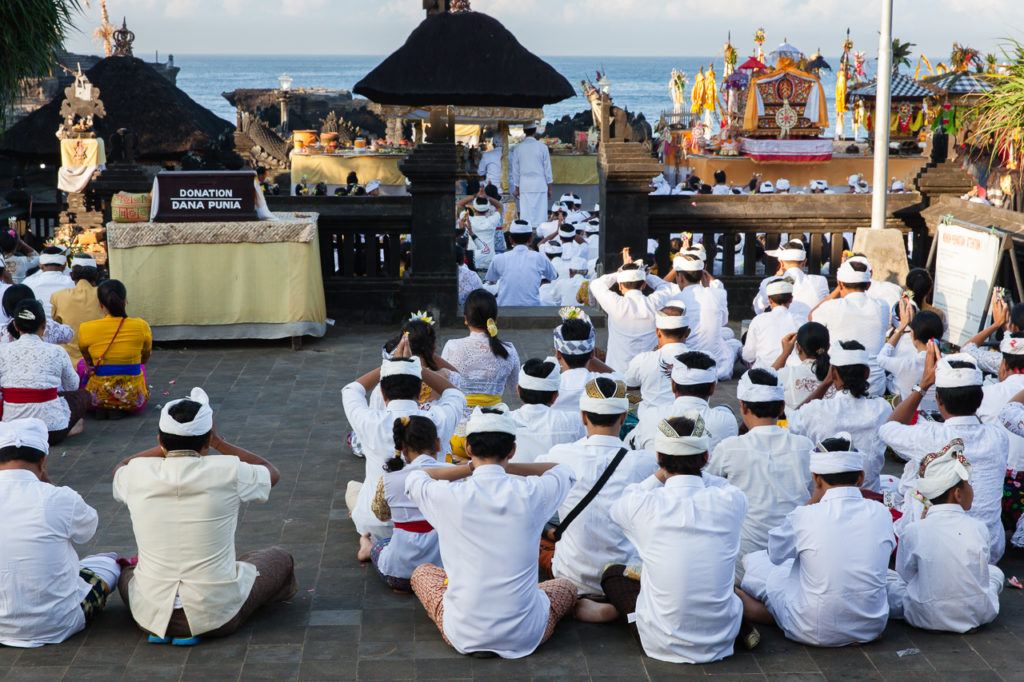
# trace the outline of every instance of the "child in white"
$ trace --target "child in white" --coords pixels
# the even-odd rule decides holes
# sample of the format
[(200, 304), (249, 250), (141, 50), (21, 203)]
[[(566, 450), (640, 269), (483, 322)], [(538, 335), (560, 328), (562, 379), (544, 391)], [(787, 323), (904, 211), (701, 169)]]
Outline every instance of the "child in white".
[(552, 408), (553, 404), (558, 395), (560, 376), (558, 362), (554, 357), (544, 360), (530, 358), (520, 371), (517, 391), (523, 403), (522, 407), (509, 413), (517, 425), (516, 438), (516, 452), (512, 460), (518, 463), (531, 463), (557, 445), (575, 442), (586, 437), (586, 430), (579, 414)]
[[(780, 384), (784, 387), (786, 419), (788, 419), (796, 409), (800, 407), (828, 376), (830, 367), (828, 352), (830, 344), (828, 331), (821, 323), (807, 322), (798, 329), (796, 333), (785, 337), (781, 340), (782, 350), (772, 367), (778, 372)], [(830, 386), (822, 396), (831, 399), (835, 394), (835, 388)], [(793, 365), (789, 360), (795, 354), (799, 361)]]
[(743, 361), (755, 367), (771, 367), (777, 358), (782, 339), (795, 332), (806, 321), (808, 310), (804, 310), (803, 314), (791, 310), (792, 306), (797, 305), (793, 300), (793, 282), (780, 278), (768, 283), (766, 290), (771, 307), (769, 311), (758, 314), (750, 323), (741, 355)]
[(659, 310), (656, 319), (657, 349), (636, 355), (630, 362), (625, 375), (626, 384), (631, 388), (639, 388), (642, 400), (637, 409), (637, 418), (642, 418), (651, 409), (670, 404), (675, 397), (672, 391), (671, 373), (676, 357), (688, 350), (685, 342), (689, 334), (689, 319), (681, 302)]

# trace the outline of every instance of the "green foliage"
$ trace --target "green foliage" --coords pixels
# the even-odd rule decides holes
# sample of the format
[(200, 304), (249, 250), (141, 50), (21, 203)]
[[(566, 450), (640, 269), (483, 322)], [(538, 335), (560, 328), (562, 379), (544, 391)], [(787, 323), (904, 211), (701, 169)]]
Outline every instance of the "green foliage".
[(892, 69), (893, 73), (898, 72), (901, 66), (905, 66), (909, 69), (911, 65), (910, 59), (911, 53), (911, 48), (917, 44), (908, 42), (904, 43), (895, 37), (892, 42)]
[(998, 165), (1005, 157), (1016, 163), (1018, 173), (1021, 173), (1024, 162), (1022, 147), (1024, 143), (1024, 45), (1014, 39), (1007, 39), (1001, 47), (1008, 69), (1005, 77), (994, 79), (994, 89), (982, 96), (977, 105), (971, 109), (969, 125), (974, 134), (974, 143), (979, 146), (991, 144), (993, 150), (992, 163)]
[(72, 16), (81, 9), (80, 0), (0, 0), (0, 56), (0, 130), (6, 129), (6, 115), (20, 91), (21, 78), (47, 75), (51, 68), (55, 52), (62, 44), (71, 25)]

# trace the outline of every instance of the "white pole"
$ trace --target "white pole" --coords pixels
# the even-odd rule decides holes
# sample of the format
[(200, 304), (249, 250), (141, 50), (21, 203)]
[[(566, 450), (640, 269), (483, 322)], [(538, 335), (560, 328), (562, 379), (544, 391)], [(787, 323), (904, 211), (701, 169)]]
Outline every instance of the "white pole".
[(892, 22), (893, 0), (882, 0), (881, 30), (879, 38), (877, 88), (875, 110), (873, 193), (871, 229), (884, 229), (886, 222), (888, 179), (888, 153), (891, 99), (890, 94), (892, 67)]

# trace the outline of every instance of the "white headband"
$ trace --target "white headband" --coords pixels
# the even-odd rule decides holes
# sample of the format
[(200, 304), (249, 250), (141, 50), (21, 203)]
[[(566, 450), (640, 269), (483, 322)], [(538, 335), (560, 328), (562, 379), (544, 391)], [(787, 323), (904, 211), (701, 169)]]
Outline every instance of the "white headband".
[(789, 294), (793, 293), (794, 287), (792, 281), (784, 278), (779, 278), (768, 283), (766, 287), (766, 295), (771, 296)]
[(560, 242), (552, 241), (548, 241), (541, 245), (541, 251), (546, 254), (554, 255), (556, 254), (560, 254), (564, 251)]
[(520, 369), (518, 381), (519, 387), (525, 389), (547, 392), (560, 390), (560, 370), (559, 363), (553, 358), (547, 358), (545, 361), (553, 363), (554, 367), (547, 377), (537, 377), (527, 374), (525, 369)]
[(96, 267), (97, 265), (95, 259), (87, 254), (76, 254), (71, 261), (71, 267)]
[(51, 254), (43, 253), (39, 255), (39, 265), (65, 265), (67, 261), (67, 258), (65, 254)]
[(646, 280), (646, 273), (643, 267), (642, 261), (636, 261), (639, 267), (635, 269), (623, 270), (617, 271), (616, 280), (619, 283), (641, 282)]
[(869, 265), (866, 271), (862, 272), (854, 269), (849, 260), (841, 265), (837, 272), (837, 280), (845, 284), (854, 284), (867, 283), (871, 281), (871, 269)]
[(9, 447), (28, 447), (48, 454), (49, 448), (47, 425), (39, 418), (22, 418), (0, 423), (0, 448)]
[(673, 260), (673, 269), (678, 271), (693, 272), (701, 272), (704, 268), (704, 264), (695, 254), (691, 257), (684, 255), (677, 255)]
[(586, 412), (604, 415), (614, 415), (626, 413), (629, 408), (629, 402), (626, 393), (626, 387), (624, 382), (615, 380), (616, 391), (612, 396), (605, 396), (598, 385), (596, 379), (587, 383), (581, 396), (579, 405), (582, 412)]
[(867, 351), (862, 349), (858, 350), (848, 350), (843, 348), (838, 341), (834, 341), (830, 346), (828, 353), (830, 364), (834, 366), (869, 365), (870, 361)]
[(528, 221), (521, 220), (515, 220), (512, 224), (509, 229), (510, 234), (528, 234), (534, 232)]
[(576, 257), (569, 260), (569, 268), (571, 271), (582, 272), (587, 272), (589, 268), (587, 260), (582, 257)]
[(779, 249), (776, 256), (777, 260), (789, 262), (800, 262), (806, 260), (806, 251), (802, 249), (792, 248)]
[(391, 376), (404, 375), (422, 378), (422, 368), (420, 360), (416, 355), (409, 358), (401, 358), (383, 359), (380, 374), (381, 379)]
[(688, 411), (679, 416), (693, 420), (695, 424), (693, 435), (685, 436), (679, 435), (665, 419), (661, 420), (658, 425), (658, 432), (655, 436), (655, 451), (664, 455), (685, 456), (702, 454), (709, 451), (711, 434), (706, 430), (703, 419), (700, 413), (696, 411)]
[(680, 303), (677, 307), (683, 310), (682, 315), (669, 315), (657, 310), (655, 319), (656, 325), (656, 329), (667, 330), (681, 329), (689, 326), (689, 321), (686, 312), (685, 307)]
[(785, 398), (783, 385), (778, 385), (778, 377), (775, 371), (769, 368), (762, 368), (776, 377), (777, 385), (773, 386), (753, 383), (749, 376), (749, 371), (744, 373), (738, 382), (736, 394), (738, 399), (744, 402), (750, 402), (757, 403), (783, 401)]
[(1024, 337), (1014, 337), (1007, 333), (1003, 338), (1000, 344), (1000, 352), (1004, 354), (1016, 355), (1020, 355), (1024, 354)]
[[(977, 368), (972, 357), (965, 353), (956, 353), (944, 357), (937, 362), (935, 374), (935, 387), (940, 388), (953, 388), (973, 386), (981, 386), (983, 382), (982, 372)], [(952, 368), (949, 361), (962, 361), (969, 362), (972, 366), (963, 368)]]
[[(163, 407), (159, 421), (159, 430), (163, 433), (185, 437), (201, 436), (210, 432), (213, 427), (213, 411), (209, 404), (209, 397), (202, 388), (194, 387), (188, 398), (170, 401)], [(185, 400), (189, 400), (199, 403), (201, 407), (192, 421), (185, 423), (178, 422), (175, 418), (170, 415), (170, 409)]]
[(863, 453), (854, 448), (852, 438), (848, 432), (839, 432), (832, 437), (844, 439), (851, 443), (851, 451), (827, 451), (820, 443), (810, 451), (810, 470), (812, 474), (824, 475), (847, 472), (862, 471), (864, 458)]
[(671, 375), (672, 383), (683, 385), (697, 385), (716, 382), (718, 377), (715, 366), (705, 370), (688, 367), (677, 359), (673, 364)]
[(516, 423), (508, 413), (508, 407), (502, 402), (488, 409), (496, 409), (501, 413), (484, 413), (480, 407), (475, 407), (466, 425), (466, 432), (467, 436), (477, 433), (504, 433), (515, 436), (516, 432)]
[(963, 455), (964, 443), (960, 438), (955, 438), (937, 453), (925, 455), (919, 468), (916, 489), (923, 497), (929, 500), (936, 498), (963, 481), (969, 480), (972, 467)]

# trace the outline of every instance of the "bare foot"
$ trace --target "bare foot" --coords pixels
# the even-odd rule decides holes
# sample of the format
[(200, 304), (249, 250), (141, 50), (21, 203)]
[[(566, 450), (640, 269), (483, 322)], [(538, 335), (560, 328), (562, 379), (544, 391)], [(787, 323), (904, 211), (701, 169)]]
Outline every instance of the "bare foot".
[(79, 419), (75, 424), (69, 431), (67, 435), (68, 437), (81, 434), (84, 430), (84, 419)]
[(360, 547), (357, 553), (357, 559), (361, 562), (365, 562), (370, 560), (372, 547), (374, 543), (371, 538), (371, 534), (367, 532), (360, 537)]
[(576, 619), (585, 622), (600, 623), (614, 621), (618, 616), (618, 612), (613, 605), (605, 603), (601, 603), (585, 598), (581, 598), (577, 602), (572, 613)]

